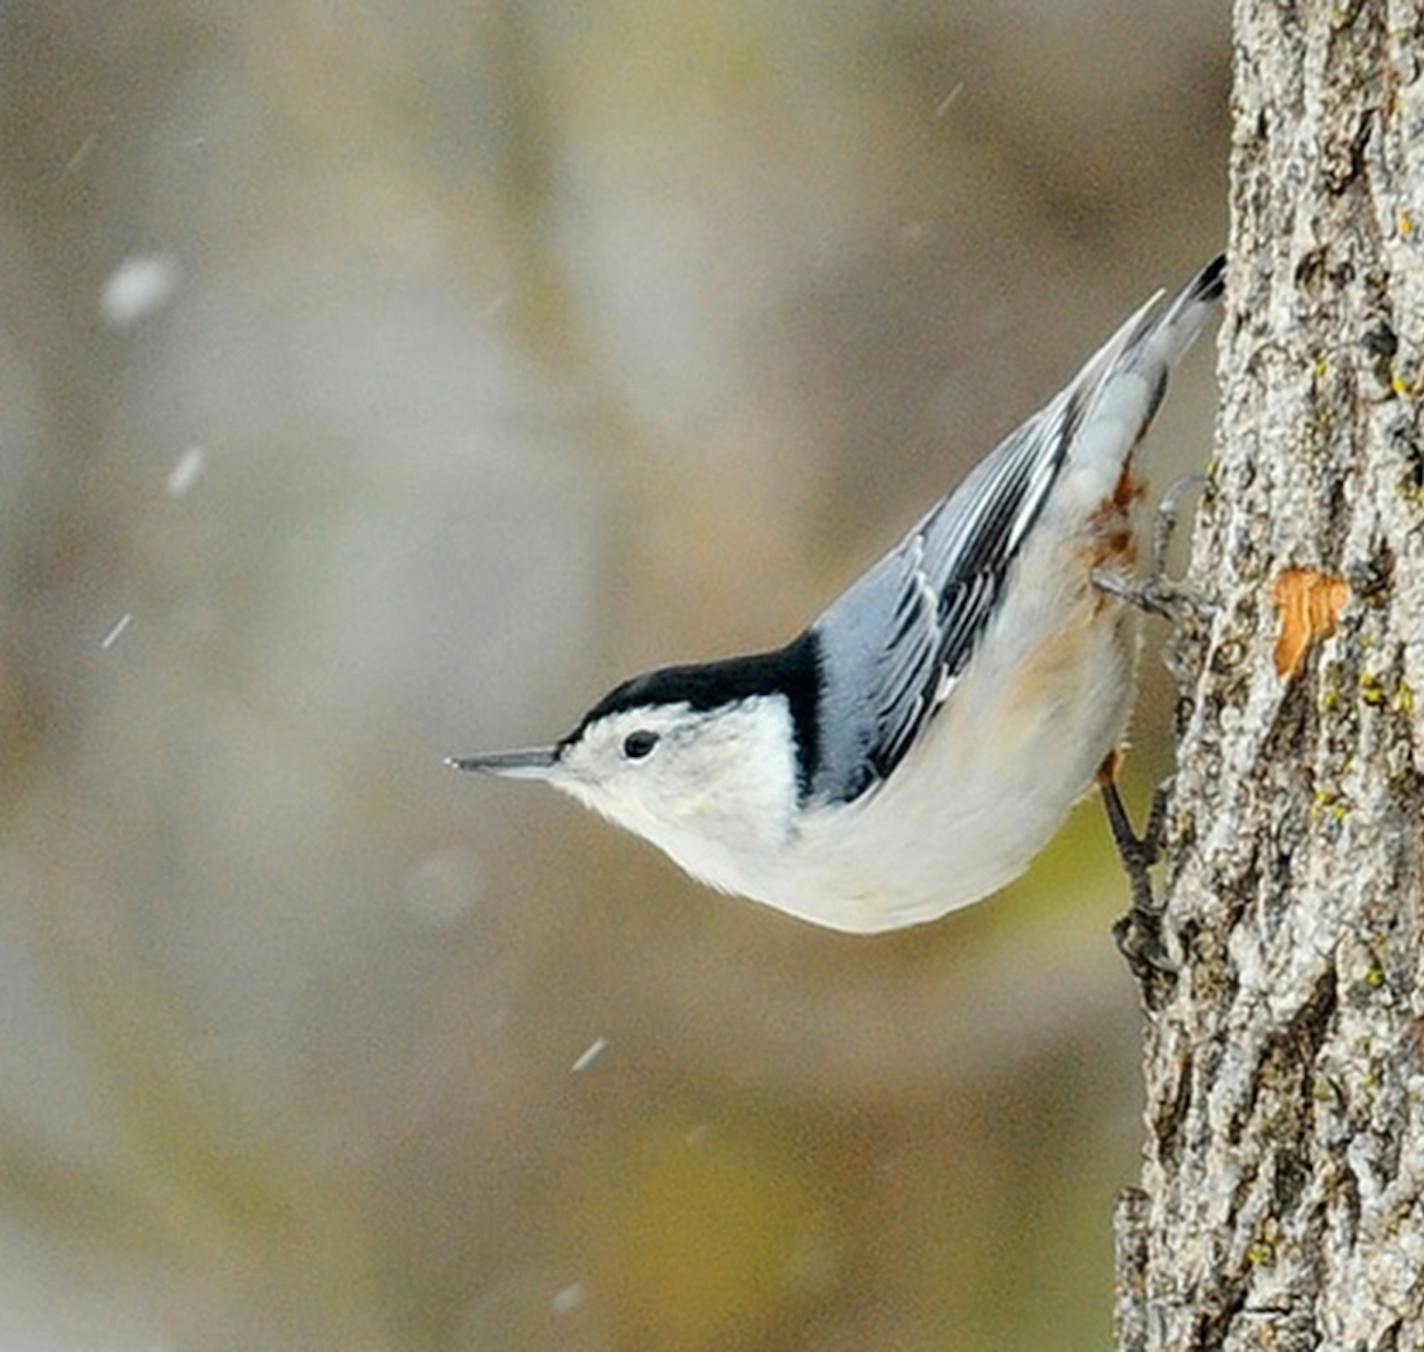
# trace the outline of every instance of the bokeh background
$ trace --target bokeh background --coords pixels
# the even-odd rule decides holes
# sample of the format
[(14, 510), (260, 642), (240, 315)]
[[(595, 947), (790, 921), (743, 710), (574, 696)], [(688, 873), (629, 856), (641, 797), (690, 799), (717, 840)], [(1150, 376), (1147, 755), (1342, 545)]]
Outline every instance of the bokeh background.
[[(1139, 1137), (1136, 997), (1107, 933), (1126, 896), (1094, 802), (1004, 897), (924, 929), (877, 939), (844, 938), (697, 888), (651, 851), (543, 790), (452, 776), (441, 756), (557, 736), (608, 686), (643, 666), (771, 645), (791, 634), (1078, 363), (1150, 289), (1182, 279), (1222, 244), (1229, 33), (1215, 0), (832, 0), (512, 0), (9, 0), (0, 17), (0, 1346), (25, 1352), (234, 1350), (1101, 1349), (1109, 1339), (1111, 1200), (1134, 1177)], [(1156, 441), (1158, 486), (1207, 455), (1212, 357), (1198, 352), (1173, 390)], [(1129, 786), (1139, 807), (1164, 763), (1170, 687), (1150, 649)]]

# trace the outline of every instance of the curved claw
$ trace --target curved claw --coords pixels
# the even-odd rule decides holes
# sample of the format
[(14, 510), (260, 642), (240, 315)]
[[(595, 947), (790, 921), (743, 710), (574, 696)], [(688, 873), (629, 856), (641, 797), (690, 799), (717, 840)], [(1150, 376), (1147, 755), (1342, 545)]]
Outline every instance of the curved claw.
[(1165, 578), (1167, 555), (1179, 518), (1182, 499), (1190, 492), (1206, 485), (1206, 475), (1201, 472), (1193, 472), (1181, 476), (1166, 489), (1158, 503), (1154, 532), (1151, 562), (1151, 576), (1158, 579)]
[(1115, 943), (1139, 984), (1144, 984), (1154, 974), (1175, 978), (1180, 970), (1167, 953), (1161, 939), (1160, 916), (1141, 913), (1134, 908), (1114, 923), (1112, 932)]

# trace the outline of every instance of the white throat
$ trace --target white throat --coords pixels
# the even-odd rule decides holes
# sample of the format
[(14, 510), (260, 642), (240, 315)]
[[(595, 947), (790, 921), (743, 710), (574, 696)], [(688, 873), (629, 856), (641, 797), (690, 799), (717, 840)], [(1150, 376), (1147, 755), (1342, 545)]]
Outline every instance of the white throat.
[[(568, 774), (552, 779), (555, 785), (622, 826), (654, 843), (694, 877), (721, 890), (754, 895), (793, 835), (798, 796), (796, 745), (788, 700), (782, 695), (759, 695), (711, 712), (694, 711), (685, 704), (657, 710), (630, 710), (610, 719), (585, 757), (572, 756)], [(606, 765), (599, 751), (604, 742), (616, 747), (634, 729), (657, 731), (662, 741), (646, 763)]]

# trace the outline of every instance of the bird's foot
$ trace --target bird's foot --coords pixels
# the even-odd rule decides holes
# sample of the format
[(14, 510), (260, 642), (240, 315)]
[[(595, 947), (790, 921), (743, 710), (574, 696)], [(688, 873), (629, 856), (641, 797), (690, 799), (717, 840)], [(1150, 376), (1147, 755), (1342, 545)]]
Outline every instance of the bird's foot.
[(1146, 613), (1162, 617), (1174, 623), (1180, 623), (1189, 616), (1209, 611), (1210, 603), (1202, 593), (1182, 583), (1158, 576), (1135, 577), (1107, 568), (1096, 568), (1092, 574), (1092, 582), (1101, 591)]
[(1130, 910), (1113, 925), (1113, 938), (1140, 985), (1146, 988), (1155, 977), (1175, 977), (1178, 969), (1166, 951), (1162, 930), (1163, 908), (1154, 895), (1149, 871), (1159, 858), (1165, 838), (1167, 811), (1173, 779), (1163, 780), (1154, 793), (1146, 829), (1140, 837), (1135, 833), (1116, 785), (1118, 753), (1113, 750), (1105, 760), (1097, 775), (1111, 832), (1129, 881), (1131, 897)]
[(1134, 577), (1109, 568), (1095, 568), (1091, 580), (1101, 591), (1148, 613), (1179, 623), (1191, 615), (1210, 613), (1211, 602), (1197, 590), (1167, 576), (1167, 555), (1180, 517), (1182, 500), (1186, 494), (1205, 483), (1205, 475), (1189, 474), (1175, 481), (1163, 495), (1157, 508), (1149, 569), (1146, 577)]

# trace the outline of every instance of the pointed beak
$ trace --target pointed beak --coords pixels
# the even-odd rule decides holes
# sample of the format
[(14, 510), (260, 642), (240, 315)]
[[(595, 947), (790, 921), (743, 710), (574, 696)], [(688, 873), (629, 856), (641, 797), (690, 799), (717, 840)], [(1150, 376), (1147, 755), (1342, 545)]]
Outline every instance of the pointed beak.
[(551, 746), (464, 757), (447, 757), (444, 764), (459, 770), (520, 779), (548, 779), (557, 764), (557, 750)]

